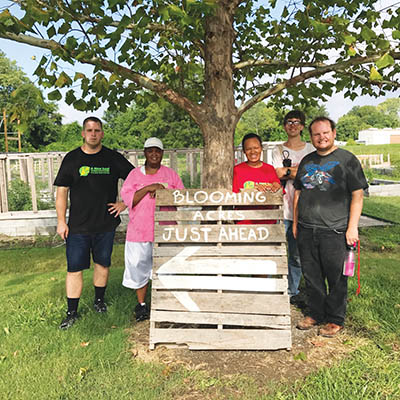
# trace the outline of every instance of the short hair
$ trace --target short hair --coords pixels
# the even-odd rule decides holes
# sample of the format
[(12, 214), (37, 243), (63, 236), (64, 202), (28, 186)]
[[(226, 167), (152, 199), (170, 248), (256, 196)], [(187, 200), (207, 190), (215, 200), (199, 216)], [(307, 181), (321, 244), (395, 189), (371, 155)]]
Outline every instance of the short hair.
[(305, 115), (302, 111), (298, 110), (292, 110), (286, 114), (284, 118), (283, 125), (286, 125), (287, 121), (290, 119), (296, 118), (300, 120), (302, 125), (305, 126), (305, 119), (306, 119)]
[(336, 127), (336, 125), (334, 121), (329, 118), (325, 116), (320, 116), (315, 118), (314, 118), (310, 124), (309, 125), (308, 129), (310, 134), (312, 134), (311, 128), (314, 123), (319, 122), (329, 122), (332, 132)]
[(249, 133), (245, 135), (242, 140), (242, 148), (244, 151), (244, 145), (245, 141), (252, 138), (256, 138), (259, 142), (262, 148), (262, 141), (260, 136), (254, 133)]
[(103, 125), (101, 120), (98, 118), (94, 116), (90, 116), (86, 118), (85, 118), (83, 122), (83, 129), (85, 129), (86, 123), (90, 121), (98, 123), (100, 125), (101, 129), (103, 129)]

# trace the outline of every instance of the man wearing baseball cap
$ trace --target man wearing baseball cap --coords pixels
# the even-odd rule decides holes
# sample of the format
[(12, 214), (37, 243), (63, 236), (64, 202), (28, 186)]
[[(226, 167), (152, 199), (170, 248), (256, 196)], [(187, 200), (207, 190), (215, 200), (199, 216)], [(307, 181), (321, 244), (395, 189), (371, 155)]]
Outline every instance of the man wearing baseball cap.
[(148, 284), (152, 270), (152, 253), (154, 237), (154, 220), (156, 191), (163, 189), (184, 189), (183, 184), (178, 174), (171, 168), (161, 165), (164, 149), (163, 143), (157, 137), (151, 137), (144, 142), (145, 165), (132, 171), (125, 181), (121, 190), (121, 196), (129, 211), (129, 219), (125, 247), (125, 269), (122, 285), (136, 290), (137, 299), (138, 303), (134, 309), (136, 321), (141, 321), (149, 318), (149, 308), (145, 301)]

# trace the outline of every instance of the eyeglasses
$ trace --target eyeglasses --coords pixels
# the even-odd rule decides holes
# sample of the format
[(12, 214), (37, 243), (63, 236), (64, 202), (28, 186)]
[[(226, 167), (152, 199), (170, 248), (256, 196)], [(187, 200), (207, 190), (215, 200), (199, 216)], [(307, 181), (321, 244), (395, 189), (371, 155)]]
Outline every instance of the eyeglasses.
[(301, 125), (302, 123), (302, 122), (297, 120), (293, 121), (289, 120), (290, 121), (286, 121), (286, 124), (290, 126), (293, 125), (298, 126), (296, 125)]

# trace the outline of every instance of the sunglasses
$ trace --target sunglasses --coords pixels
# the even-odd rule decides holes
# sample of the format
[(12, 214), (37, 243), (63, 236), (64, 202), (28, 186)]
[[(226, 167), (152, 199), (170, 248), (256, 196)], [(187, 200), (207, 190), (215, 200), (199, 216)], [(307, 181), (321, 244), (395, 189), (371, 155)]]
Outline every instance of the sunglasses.
[(300, 122), (302, 121), (297, 121), (298, 120), (294, 121), (286, 121), (286, 124), (289, 125), (295, 125), (295, 126), (303, 124)]

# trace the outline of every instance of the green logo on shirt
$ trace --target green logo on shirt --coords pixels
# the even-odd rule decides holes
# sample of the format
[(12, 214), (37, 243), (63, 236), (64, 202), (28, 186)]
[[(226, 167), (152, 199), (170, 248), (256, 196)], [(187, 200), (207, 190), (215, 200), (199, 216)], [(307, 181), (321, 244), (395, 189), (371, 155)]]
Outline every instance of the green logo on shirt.
[(90, 172), (90, 167), (86, 166), (82, 166), (79, 170), (80, 177), (81, 176), (88, 176)]
[(79, 172), (80, 176), (88, 176), (89, 174), (96, 175), (109, 175), (110, 173), (110, 167), (96, 167), (82, 166), (81, 168), (80, 166)]

